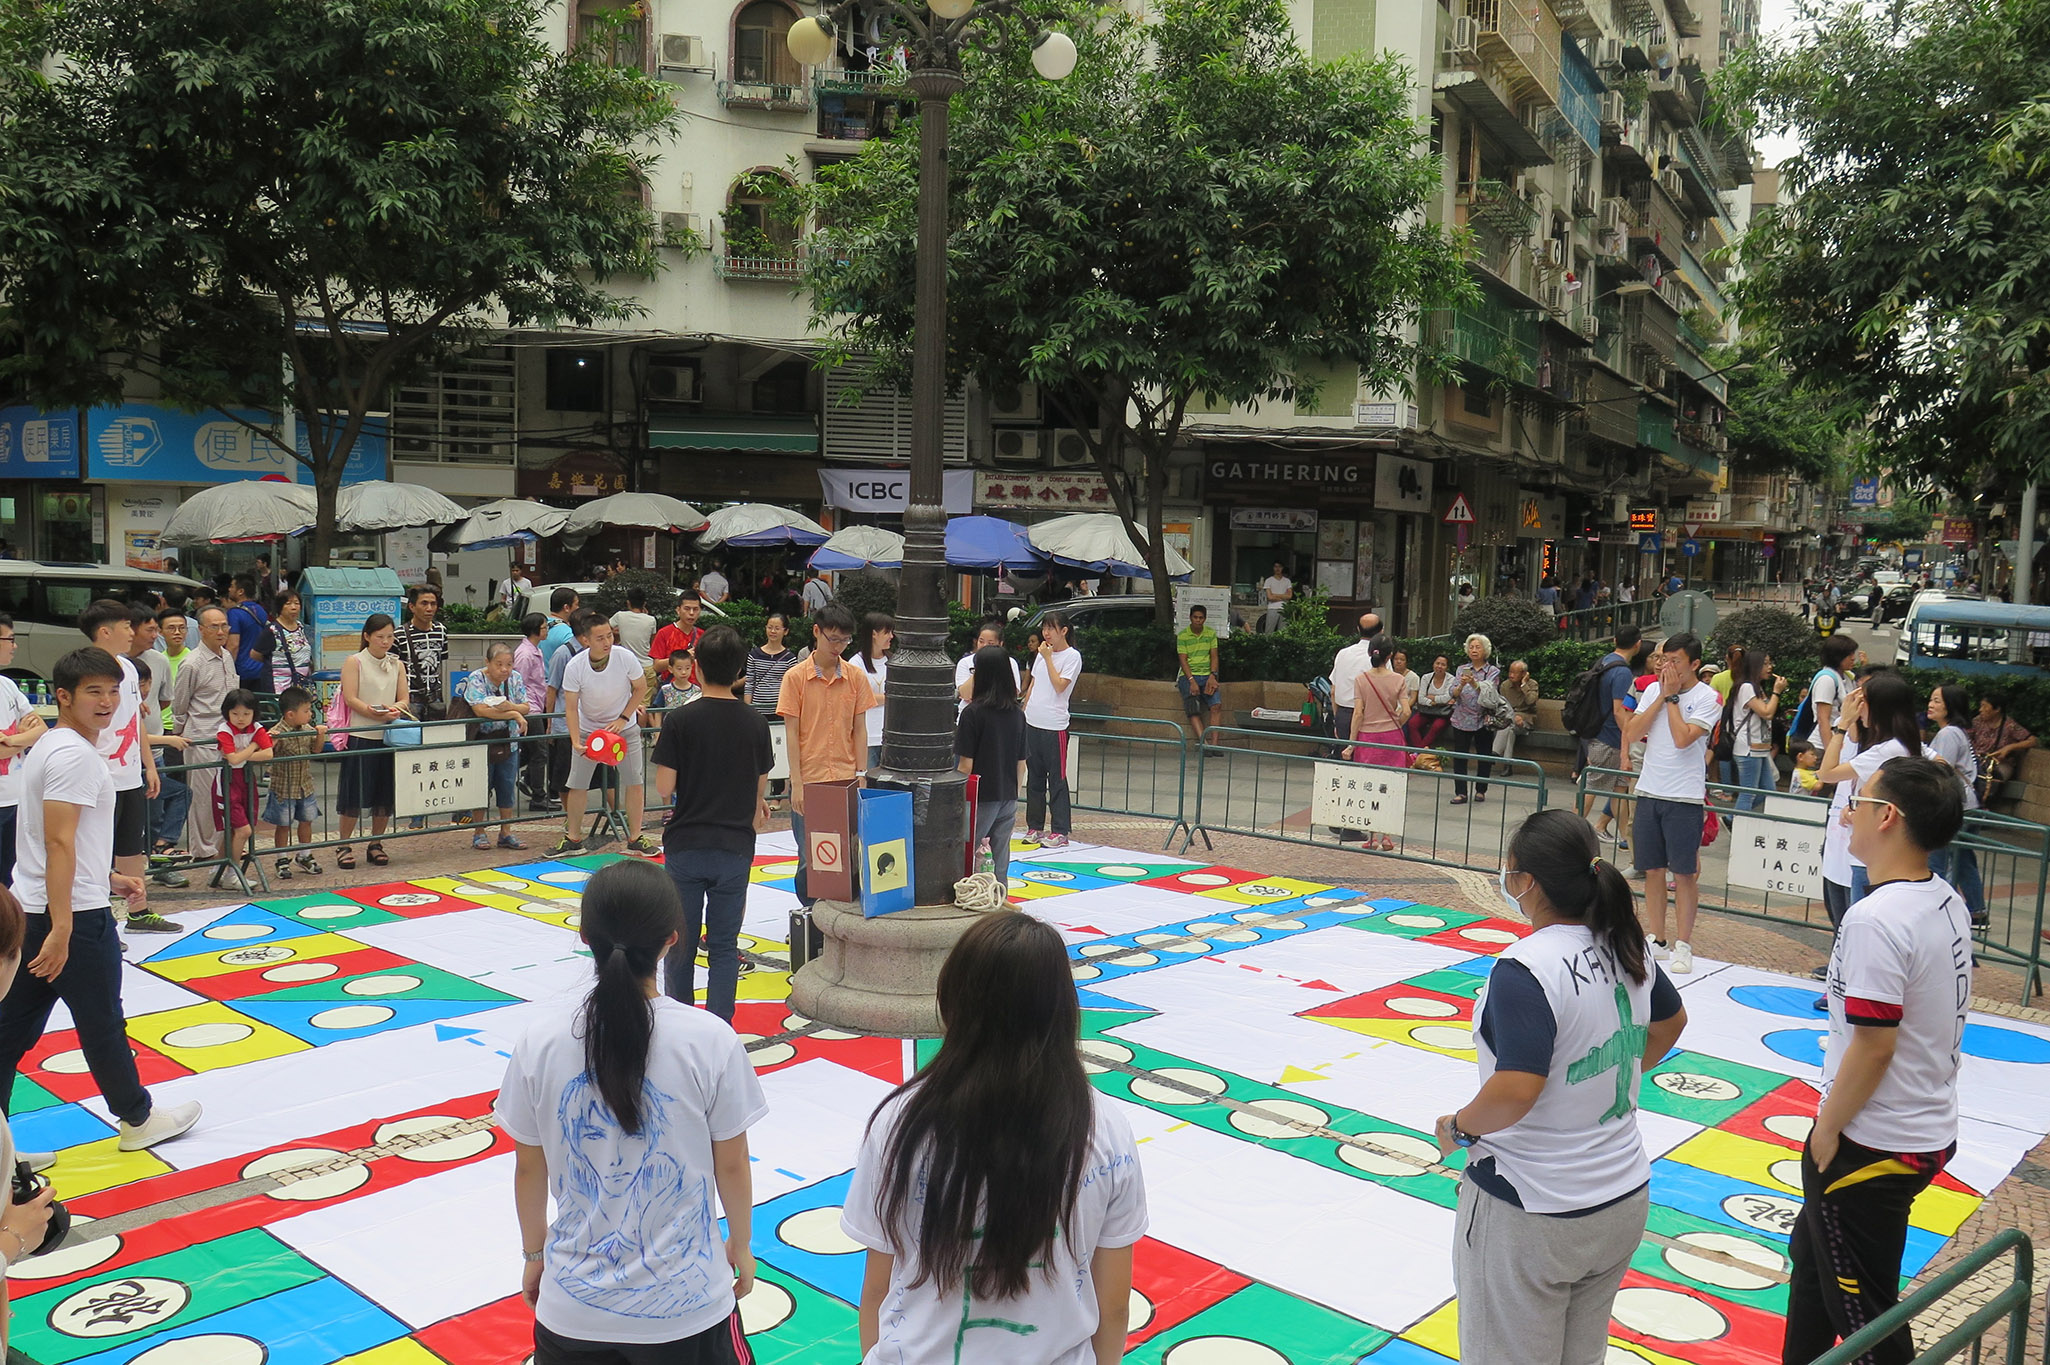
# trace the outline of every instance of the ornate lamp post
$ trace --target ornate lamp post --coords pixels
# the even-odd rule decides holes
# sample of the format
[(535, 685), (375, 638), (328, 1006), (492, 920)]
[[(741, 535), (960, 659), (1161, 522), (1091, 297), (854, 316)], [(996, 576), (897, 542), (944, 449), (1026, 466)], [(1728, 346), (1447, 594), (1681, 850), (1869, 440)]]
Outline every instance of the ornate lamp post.
[(1015, 27), (1032, 40), (1034, 69), (1049, 80), (1067, 77), (1076, 63), (1076, 47), (1066, 35), (1041, 29), (1020, 11), (1019, 0), (930, 0), (929, 7), (900, 0), (841, 0), (820, 17), (800, 19), (787, 34), (790, 53), (801, 63), (815, 67), (834, 57), (838, 22), (853, 13), (880, 17), (885, 46), (900, 42), (909, 52), (909, 86), (917, 98), (920, 121), (920, 162), (916, 256), (910, 472), (895, 649), (892, 655), (880, 768), (870, 774), (870, 785), (912, 792), (915, 816), (914, 865), (917, 904), (924, 907), (951, 904), (953, 884), (964, 870), (968, 835), (965, 783), (952, 751), (956, 704), (952, 665), (945, 653), (948, 611), (942, 436), (945, 391), (949, 100), (963, 86), (962, 49), (978, 30)]

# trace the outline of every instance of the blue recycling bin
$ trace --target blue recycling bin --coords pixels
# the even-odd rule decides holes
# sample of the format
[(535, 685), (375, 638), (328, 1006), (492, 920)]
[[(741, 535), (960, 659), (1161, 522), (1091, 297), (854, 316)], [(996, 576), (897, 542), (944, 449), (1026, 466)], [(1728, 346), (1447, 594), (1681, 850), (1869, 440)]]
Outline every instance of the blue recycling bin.
[(405, 596), (404, 586), (395, 572), (386, 566), (338, 568), (307, 568), (301, 575), (299, 589), (315, 652), (314, 666), (317, 674), (332, 671), (338, 679), (344, 659), (361, 649), (361, 630), (367, 618), (380, 612), (391, 616), (395, 622), (402, 616)]

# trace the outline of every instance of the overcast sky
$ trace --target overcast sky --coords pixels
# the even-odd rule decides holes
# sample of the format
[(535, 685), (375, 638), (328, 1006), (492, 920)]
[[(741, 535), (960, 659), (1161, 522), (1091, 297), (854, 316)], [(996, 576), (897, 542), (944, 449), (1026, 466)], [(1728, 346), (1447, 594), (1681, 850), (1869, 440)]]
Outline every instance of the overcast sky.
[[(1795, 0), (1763, 0), (1761, 8), (1761, 32), (1768, 36), (1778, 36), (1792, 26), (1795, 18)], [(1791, 139), (1777, 134), (1761, 135), (1756, 141), (1757, 149), (1767, 165), (1774, 165), (1797, 149), (1797, 144)]]

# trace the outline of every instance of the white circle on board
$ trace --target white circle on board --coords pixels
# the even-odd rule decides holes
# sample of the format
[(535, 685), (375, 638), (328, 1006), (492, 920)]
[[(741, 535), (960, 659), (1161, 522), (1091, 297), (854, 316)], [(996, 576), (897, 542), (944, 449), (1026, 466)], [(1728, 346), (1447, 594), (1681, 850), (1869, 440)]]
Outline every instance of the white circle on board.
[(50, 1055), (41, 1065), (41, 1070), (60, 1075), (71, 1075), (86, 1074), (90, 1069), (81, 1050), (74, 1049)]
[(1334, 894), (1322, 894), (1305, 897), (1305, 903), (1309, 908), (1316, 909), (1329, 908), (1350, 901), (1352, 897)]
[(1462, 937), (1478, 942), (1501, 944), (1516, 943), (1518, 936), (1510, 931), (1494, 928), (1477, 926), (1464, 929), (1460, 931)]
[(1083, 1039), (1078, 1045), (1078, 1050), (1082, 1054), (1085, 1073), (1100, 1074), (1109, 1068), (1103, 1063), (1123, 1063), (1131, 1061), (1134, 1055), (1132, 1050), (1122, 1045), (1102, 1039)]
[(1160, 960), (1156, 954), (1149, 952), (1136, 952), (1120, 958), (1117, 964), (1129, 967), (1142, 967), (1156, 965)]
[(1200, 921), (1185, 926), (1188, 933), (1198, 935), (1210, 935), (1229, 927), (1228, 923), (1212, 921)]
[(786, 1030), (801, 1030), (813, 1022), (807, 1017), (792, 1010), (786, 1014), (783, 1020), (783, 1025)]
[(789, 1319), (795, 1312), (794, 1298), (783, 1287), (769, 1280), (757, 1278), (753, 1290), (737, 1302), (743, 1333), (750, 1335), (773, 1329)]
[(1290, 919), (1268, 921), (1262, 928), (1272, 932), (1294, 932), (1305, 928), (1306, 926), (1302, 921)]
[(365, 913), (367, 907), (359, 904), (346, 902), (311, 905), (292, 912), (298, 918), (310, 920), (328, 920), (349, 918)]
[(1170, 1348), (1162, 1357), (1162, 1365), (1291, 1365), (1289, 1358), (1273, 1348), (1247, 1338), (1232, 1336), (1211, 1335), (1189, 1338)]
[(1115, 877), (1125, 877), (1144, 876), (1147, 870), (1141, 867), (1126, 865), (1105, 865), (1096, 869), (1100, 874)]
[[(109, 1236), (60, 1247), (44, 1255), (30, 1257), (8, 1267), (6, 1278), (11, 1281), (19, 1280), (26, 1281), (63, 1278), (89, 1270), (108, 1261), (120, 1252), (123, 1244), (120, 1236)], [(73, 1228), (90, 1221), (74, 1215)]]
[(1189, 884), (1210, 887), (1216, 887), (1232, 885), (1230, 877), (1212, 873), (1193, 872), (1179, 875), (1175, 880)]
[(1072, 964), (1071, 969), (1071, 977), (1077, 981), (1084, 981), (1094, 979), (1102, 975), (1101, 968), (1090, 964)]
[(1717, 1339), (1728, 1331), (1729, 1323), (1722, 1313), (1703, 1300), (1692, 1295), (1662, 1288), (1634, 1287), (1618, 1291), (1612, 1310), (1614, 1320), (1639, 1333), (1665, 1342), (1690, 1343)]
[[(71, 1337), (102, 1338), (146, 1331), (176, 1316), (191, 1300), (190, 1288), (182, 1282), (154, 1276), (120, 1276), (110, 1279), (99, 1280), (79, 1288), (62, 1300), (48, 1315), (49, 1326)], [(108, 1311), (117, 1303), (121, 1311)]]
[(580, 927), (581, 923), (581, 917), (580, 913), (572, 913), (564, 917), (563, 921), (564, 927), (575, 929)]
[(1385, 917), (1385, 922), (1399, 927), (1425, 929), (1441, 929), (1446, 927), (1446, 922), (1442, 917), (1426, 915), (1402, 913), (1391, 913)]
[(1313, 1136), (1292, 1124), (1306, 1124), (1321, 1127), (1328, 1124), (1330, 1116), (1324, 1109), (1301, 1101), (1277, 1099), (1263, 1099), (1257, 1102), (1256, 1110), (1233, 1110), (1228, 1121), (1237, 1130), (1257, 1138), (1292, 1139)]
[(1290, 888), (1267, 883), (1245, 883), (1236, 888), (1238, 892), (1249, 896), (1270, 899), (1284, 899), (1295, 893)]
[(560, 915), (570, 908), (572, 902), (567, 901), (553, 902), (530, 901), (522, 904), (519, 909), (525, 913), (549, 916)]
[(445, 898), (437, 893), (417, 892), (415, 893), (396, 893), (380, 897), (379, 904), (392, 907), (416, 907), (437, 904)]
[(1657, 1073), (1651, 1080), (1660, 1088), (1683, 1098), (1713, 1101), (1727, 1101), (1741, 1096), (1741, 1088), (1727, 1079), (1706, 1074), (1674, 1071)]
[[(781, 1064), (794, 1058), (797, 1054), (796, 1048), (788, 1042), (777, 1042), (761, 1048), (749, 1050), (747, 1055), (751, 1065), (758, 1069)], [(747, 1040), (744, 1034), (742, 1040), (744, 1044)]]
[[(346, 1194), (369, 1182), (370, 1172), (367, 1165), (359, 1163), (343, 1169), (297, 1180), (267, 1192), (272, 1199), (295, 1202), (316, 1201)], [(250, 1179), (343, 1157), (345, 1153), (333, 1149), (303, 1148), (271, 1153), (249, 1162), (241, 1171), (242, 1178)]]
[(1347, 1164), (1366, 1173), (1400, 1177), (1420, 1174), (1441, 1160), (1434, 1144), (1407, 1134), (1380, 1132), (1356, 1136), (1373, 1144), (1372, 1150), (1348, 1142), (1339, 1144), (1338, 1156)]
[(1464, 1026), (1441, 1024), (1426, 1024), (1410, 1029), (1410, 1039), (1421, 1045), (1456, 1051), (1475, 1051), (1475, 1046), (1471, 1030)]
[(1406, 1016), (1425, 1018), (1443, 1018), (1456, 1016), (1459, 1012), (1458, 1007), (1448, 1002), (1426, 997), (1396, 996), (1387, 999), (1386, 1004), (1388, 1008)]
[(267, 937), (277, 932), (274, 926), (241, 923), (212, 925), (202, 931), (202, 936), (213, 940), (227, 942), (238, 942)]
[(153, 1347), (130, 1359), (129, 1365), (263, 1365), (268, 1358), (267, 1347), (252, 1338), (237, 1334), (209, 1333), (169, 1341)]
[(569, 886), (578, 885), (589, 880), (591, 873), (580, 869), (567, 869), (569, 870), (551, 871), (540, 874), (538, 880), (553, 884)]
[(170, 1031), (164, 1035), (163, 1042), (166, 1047), (193, 1049), (200, 1049), (226, 1045), (242, 1041), (254, 1035), (255, 1027), (244, 1022), (217, 1021), (184, 1026)]
[(1258, 940), (1260, 935), (1256, 930), (1244, 928), (1235, 928), (1221, 931), (1210, 936), (1220, 942), (1239, 943), (1253, 942)]
[(827, 1206), (801, 1211), (785, 1219), (776, 1229), (777, 1236), (787, 1244), (799, 1250), (819, 1255), (848, 1255), (864, 1249), (847, 1235), (840, 1226), (841, 1206)]
[(1152, 1320), (1155, 1310), (1152, 1301), (1138, 1289), (1134, 1288), (1130, 1291), (1128, 1299), (1128, 1331), (1136, 1331), (1146, 1326)]
[(1263, 909), (1253, 909), (1233, 913), (1232, 918), (1236, 921), (1242, 923), (1265, 920), (1271, 912)]
[(339, 972), (339, 965), (330, 962), (308, 961), (287, 964), (265, 970), (260, 974), (264, 980), (280, 983), (298, 983), (323, 979)]
[[(492, 1145), (494, 1134), (490, 1128), (452, 1136), (400, 1152), (402, 1159), (424, 1163), (438, 1163), (461, 1160), (485, 1151)], [(430, 1132), (466, 1121), (450, 1115), (424, 1115), (390, 1122), (380, 1126), (373, 1135), (376, 1144), (383, 1144), (400, 1137)]]
[[(1187, 1093), (1182, 1087), (1189, 1087), (1203, 1092), (1203, 1096), (1223, 1095), (1227, 1087), (1226, 1082), (1213, 1074), (1191, 1068), (1161, 1068), (1153, 1073), (1159, 1080), (1148, 1077), (1134, 1078), (1130, 1084), (1131, 1093), (1140, 1100), (1169, 1105), (1192, 1105), (1206, 1102), (1203, 1097)], [(1161, 1081), (1179, 1082), (1179, 1086), (1163, 1085)]]
[(1082, 945), (1078, 951), (1085, 957), (1100, 957), (1127, 951), (1128, 945), (1109, 942), (1097, 942)]
[(356, 978), (343, 983), (342, 989), (346, 993), (357, 996), (379, 996), (403, 993), (420, 987), (425, 983), (421, 977), (403, 973), (386, 973)]
[(1802, 1189), (1802, 1163), (1799, 1157), (1790, 1157), (1770, 1163), (1768, 1170), (1771, 1177), (1787, 1188), (1798, 1191)]
[(1812, 1116), (1793, 1114), (1778, 1114), (1765, 1117), (1762, 1126), (1775, 1135), (1797, 1143), (1805, 1143), (1811, 1133), (1815, 1121)]
[(1049, 868), (1034, 868), (1021, 874), (1026, 880), (1050, 883), (1072, 882), (1076, 878), (1072, 872)]
[(342, 1030), (369, 1027), (386, 1022), (395, 1017), (396, 1011), (390, 1007), (378, 1005), (343, 1005), (316, 1013), (308, 1020), (312, 1026), (323, 1029)]
[[(1725, 1260), (1711, 1260), (1671, 1246), (1662, 1251), (1663, 1259), (1677, 1272), (1702, 1283), (1730, 1290), (1760, 1290), (1770, 1288), (1787, 1268), (1786, 1256), (1748, 1239), (1725, 1233), (1698, 1231), (1679, 1234), (1676, 1240), (1689, 1246), (1716, 1253)], [(1727, 1260), (1737, 1260), (1759, 1268), (1758, 1274), (1727, 1264)]]
[(283, 944), (266, 944), (225, 951), (221, 953), (219, 959), (225, 966), (247, 966), (287, 960), (293, 957), (295, 950)]

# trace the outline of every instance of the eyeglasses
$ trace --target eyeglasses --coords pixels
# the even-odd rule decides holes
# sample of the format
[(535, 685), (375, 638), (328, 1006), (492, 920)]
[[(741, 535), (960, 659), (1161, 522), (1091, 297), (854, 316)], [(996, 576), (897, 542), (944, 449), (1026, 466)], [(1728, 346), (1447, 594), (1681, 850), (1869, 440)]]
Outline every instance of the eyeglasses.
[(0, 644), (11, 644), (16, 643), (17, 637), (11, 633), (0, 637)]
[(1898, 805), (1892, 801), (1872, 796), (1858, 795), (1847, 798), (1847, 810), (1853, 811), (1862, 804), (1886, 806), (1899, 811)]
[(850, 643), (853, 638), (851, 634), (839, 632), (823, 632), (819, 633), (823, 640), (829, 644), (844, 646)]

